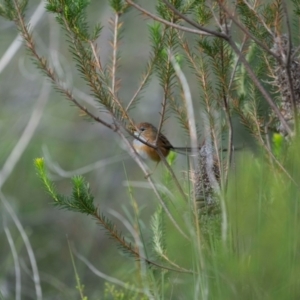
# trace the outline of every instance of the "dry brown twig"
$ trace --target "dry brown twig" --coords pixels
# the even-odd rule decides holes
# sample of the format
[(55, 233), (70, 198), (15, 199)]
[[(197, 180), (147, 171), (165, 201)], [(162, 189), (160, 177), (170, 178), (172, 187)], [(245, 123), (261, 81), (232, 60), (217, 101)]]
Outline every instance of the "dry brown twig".
[(186, 27), (175, 24), (171, 22), (165, 20), (157, 16), (142, 8), (142, 7), (130, 0), (125, 0), (128, 4), (134, 7), (141, 12), (150, 18), (157, 21), (162, 23), (168, 26), (187, 32), (203, 35), (211, 35), (211, 34), (207, 32)]

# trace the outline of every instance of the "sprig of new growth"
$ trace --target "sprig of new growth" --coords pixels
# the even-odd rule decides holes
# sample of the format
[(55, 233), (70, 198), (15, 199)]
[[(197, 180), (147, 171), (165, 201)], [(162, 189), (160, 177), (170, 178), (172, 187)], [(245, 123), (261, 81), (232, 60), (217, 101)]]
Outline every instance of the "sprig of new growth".
[(94, 197), (91, 193), (89, 185), (82, 176), (75, 176), (71, 178), (72, 188), (72, 192), (70, 196), (63, 195), (57, 192), (55, 185), (49, 178), (46, 171), (45, 163), (43, 158), (38, 158), (34, 160), (37, 173), (49, 195), (53, 200), (53, 204), (59, 208), (81, 213), (86, 214), (94, 218), (97, 222), (113, 240), (117, 243), (121, 250), (138, 260), (142, 260), (151, 266), (163, 269), (170, 271), (191, 273), (191, 271), (180, 269), (176, 269), (161, 265), (146, 258), (141, 256), (138, 250), (123, 236), (121, 232), (117, 230), (117, 226), (102, 213), (100, 213), (100, 209), (94, 205)]

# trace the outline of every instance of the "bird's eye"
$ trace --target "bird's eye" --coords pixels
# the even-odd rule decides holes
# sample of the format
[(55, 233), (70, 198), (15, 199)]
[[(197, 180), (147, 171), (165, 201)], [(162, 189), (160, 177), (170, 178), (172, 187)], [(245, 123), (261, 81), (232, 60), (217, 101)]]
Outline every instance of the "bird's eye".
[(145, 131), (145, 129), (146, 128), (142, 127), (141, 126), (140, 131), (144, 132), (142, 131)]

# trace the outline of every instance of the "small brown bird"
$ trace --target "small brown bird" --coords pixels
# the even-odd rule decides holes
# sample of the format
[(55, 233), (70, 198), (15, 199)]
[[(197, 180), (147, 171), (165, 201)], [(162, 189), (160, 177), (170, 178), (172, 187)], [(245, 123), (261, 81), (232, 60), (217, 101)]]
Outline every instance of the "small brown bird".
[[(134, 135), (147, 143), (155, 145), (155, 143), (157, 136), (158, 129), (150, 123), (144, 122), (137, 125), (135, 130)], [(134, 139), (133, 146), (137, 152), (141, 157), (145, 159), (149, 159), (157, 162), (158, 163), (161, 159), (156, 149), (149, 146), (137, 139)], [(164, 157), (167, 157), (170, 151), (174, 151), (182, 153), (186, 153), (191, 152), (191, 148), (185, 147), (174, 147), (169, 141), (166, 136), (161, 133), (160, 132), (157, 141), (157, 147), (161, 152)]]

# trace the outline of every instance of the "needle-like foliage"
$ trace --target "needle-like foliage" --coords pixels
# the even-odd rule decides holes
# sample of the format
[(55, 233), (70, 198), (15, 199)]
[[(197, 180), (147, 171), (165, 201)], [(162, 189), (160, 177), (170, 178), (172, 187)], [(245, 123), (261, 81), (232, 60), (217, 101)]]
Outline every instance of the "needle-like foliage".
[[(87, 117), (115, 132), (131, 157), (142, 170), (154, 196), (142, 196), (144, 205), (153, 204), (152, 197), (160, 202), (154, 211), (147, 207), (147, 216), (151, 221), (149, 226), (140, 218), (144, 209), (139, 206), (131, 186), (130, 195), (135, 215), (134, 219), (128, 209), (124, 209), (128, 220), (119, 212), (112, 211), (128, 232), (128, 236), (123, 235), (121, 227), (110, 220), (101, 205), (97, 206), (89, 184), (83, 176), (73, 176), (71, 180), (72, 191), (68, 196), (60, 194), (47, 173), (43, 159), (35, 159), (36, 169), (45, 189), (58, 208), (91, 216), (117, 245), (118, 249), (135, 259), (130, 271), (133, 275), (130, 285), (135, 291), (132, 300), (141, 295), (150, 299), (299, 299), (300, 292), (297, 276), (300, 270), (298, 229), (299, 225), (299, 165), (298, 144), (300, 97), (300, 70), (298, 29), (300, 10), (300, 0), (245, 1), (157, 0), (150, 11), (144, 7), (142, 1), (122, 0), (108, 0), (110, 21), (93, 22), (89, 16), (90, 0), (46, 0), (47, 13), (52, 14), (65, 34), (69, 52), (75, 64), (75, 70), (82, 79), (89, 94), (105, 115), (82, 104), (73, 94), (50, 59), (40, 54), (31, 27), (26, 21), (28, 1), (0, 0), (0, 16), (14, 22), (35, 64), (51, 82), (56, 90), (60, 93)], [(132, 117), (144, 100), (141, 94), (149, 88), (150, 79), (157, 79), (160, 95), (151, 98), (156, 107), (156, 100), (160, 106), (155, 143), (140, 140), (159, 154), (158, 140), (168, 118), (177, 118), (188, 138), (186, 169), (176, 173), (175, 156), (170, 155), (168, 160), (161, 154), (161, 161), (167, 167), (160, 185), (156, 183), (130, 141), (137, 129)], [(136, 11), (147, 17), (149, 47), (141, 47), (145, 60), (138, 86), (128, 99), (122, 81), (122, 64), (125, 58), (121, 43), (127, 40), (127, 23), (130, 18), (136, 18), (137, 25), (144, 20)], [(242, 149), (241, 160), (235, 157), (234, 145), (237, 140), (242, 144), (246, 141), (262, 154), (262, 158), (249, 153), (250, 149)], [(100, 38), (108, 50), (107, 58), (103, 56)], [(110, 30), (108, 39), (103, 39), (102, 35), (107, 26)], [(243, 137), (236, 138), (248, 132), (250, 142)], [(113, 286), (110, 294), (119, 299)], [(129, 186), (131, 174), (126, 170)], [(133, 66), (126, 76), (134, 72)]]

